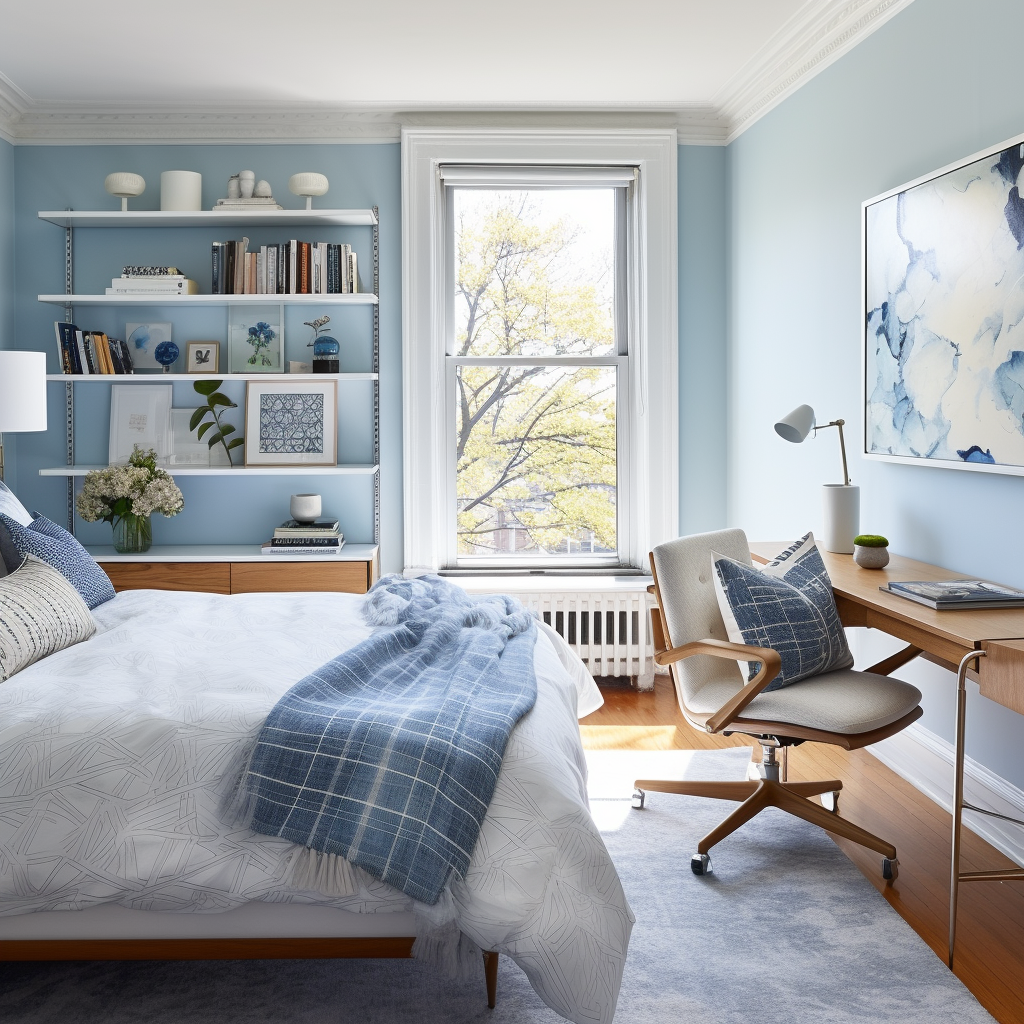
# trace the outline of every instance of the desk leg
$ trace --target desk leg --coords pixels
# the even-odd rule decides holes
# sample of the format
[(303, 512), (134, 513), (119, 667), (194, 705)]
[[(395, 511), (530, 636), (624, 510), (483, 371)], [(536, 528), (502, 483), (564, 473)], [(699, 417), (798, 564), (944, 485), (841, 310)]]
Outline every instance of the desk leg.
[(984, 650), (976, 650), (965, 655), (960, 661), (957, 678), (957, 704), (955, 738), (955, 763), (953, 808), (949, 914), (948, 967), (953, 967), (957, 912), (958, 889), (960, 878), (960, 862), (962, 815), (964, 804), (965, 717), (966, 713), (966, 675), (969, 663), (986, 655)]

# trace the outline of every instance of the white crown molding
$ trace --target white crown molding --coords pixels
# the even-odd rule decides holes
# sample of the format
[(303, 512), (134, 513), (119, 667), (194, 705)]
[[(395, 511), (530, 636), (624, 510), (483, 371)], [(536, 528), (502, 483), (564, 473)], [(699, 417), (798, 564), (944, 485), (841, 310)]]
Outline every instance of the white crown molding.
[(438, 125), (488, 127), (510, 126), (559, 127), (566, 129), (674, 127), (680, 144), (725, 146), (790, 94), (910, 4), (913, 0), (808, 0), (709, 102), (647, 105), (641, 109), (558, 109), (420, 110), (398, 107), (337, 108), (323, 107), (195, 107), (176, 109), (127, 105), (36, 102), (0, 73), (0, 137), (15, 144), (159, 144), (397, 142), (403, 126)]
[(842, 56), (910, 4), (914, 0), (810, 0), (778, 30), (743, 68), (714, 96), (713, 105), (730, 127), (726, 142), (732, 141), (789, 95)]

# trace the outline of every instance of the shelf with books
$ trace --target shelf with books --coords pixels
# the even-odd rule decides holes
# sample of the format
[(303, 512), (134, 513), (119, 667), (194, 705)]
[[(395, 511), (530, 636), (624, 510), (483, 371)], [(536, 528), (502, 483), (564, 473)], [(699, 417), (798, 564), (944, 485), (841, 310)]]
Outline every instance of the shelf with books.
[(369, 372), (340, 372), (336, 374), (246, 373), (179, 373), (139, 372), (132, 374), (48, 374), (45, 378), (49, 381), (74, 383), (91, 382), (126, 384), (153, 384), (218, 379), (226, 382), (237, 381), (289, 382), (335, 380), (341, 382), (378, 381), (380, 374)]
[(378, 222), (374, 209), (306, 209), (272, 210), (243, 209), (236, 211), (39, 211), (38, 218), (64, 228), (75, 227), (124, 228), (245, 226), (253, 224), (281, 227), (301, 226), (316, 227), (374, 227)]
[(186, 306), (273, 305), (374, 305), (378, 303), (377, 295), (370, 293), (353, 293), (300, 294), (262, 293), (232, 294), (202, 294), (180, 295), (151, 293), (135, 295), (41, 294), (36, 297), (39, 302), (61, 306), (92, 305), (117, 306), (125, 305), (162, 306)]
[[(367, 476), (376, 474), (379, 468), (376, 464), (350, 464), (327, 466), (295, 465), (289, 466), (162, 466), (172, 477), (185, 476), (306, 476), (358, 475)], [(86, 476), (91, 471), (108, 468), (104, 465), (89, 465), (75, 464), (42, 468), (38, 471), (40, 476), (77, 478)]]

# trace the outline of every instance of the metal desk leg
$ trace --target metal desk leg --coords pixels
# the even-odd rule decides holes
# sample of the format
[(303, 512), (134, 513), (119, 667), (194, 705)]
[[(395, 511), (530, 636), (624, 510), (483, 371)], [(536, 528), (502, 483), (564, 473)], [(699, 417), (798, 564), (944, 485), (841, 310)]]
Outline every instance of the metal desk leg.
[(957, 915), (957, 904), (960, 875), (961, 830), (964, 799), (965, 724), (966, 704), (966, 675), (969, 663), (986, 655), (986, 651), (976, 650), (965, 655), (960, 661), (957, 678), (957, 704), (955, 738), (955, 755), (952, 836), (952, 849), (950, 883), (948, 965), (951, 970), (953, 965)]

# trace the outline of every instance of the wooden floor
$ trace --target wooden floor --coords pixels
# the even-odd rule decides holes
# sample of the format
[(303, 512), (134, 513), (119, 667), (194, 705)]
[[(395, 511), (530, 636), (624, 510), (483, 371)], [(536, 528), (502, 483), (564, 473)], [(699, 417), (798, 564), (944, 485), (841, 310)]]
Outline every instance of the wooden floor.
[[(947, 945), (951, 816), (864, 750), (849, 752), (827, 745), (806, 743), (789, 751), (789, 776), (792, 780), (837, 778), (843, 781), (840, 814), (896, 844), (899, 860), (899, 878), (891, 888), (884, 885), (879, 856), (841, 840), (839, 846), (945, 963)], [(1024, 1024), (1024, 883), (961, 884), (955, 973), (1000, 1024)], [(602, 687), (606, 705), (580, 722), (584, 745), (589, 749), (698, 749), (751, 744), (745, 737), (713, 737), (691, 728), (680, 715), (670, 680), (659, 676), (654, 693), (641, 693), (625, 685)], [(964, 830), (963, 871), (1008, 866), (1012, 863), (969, 830)]]

